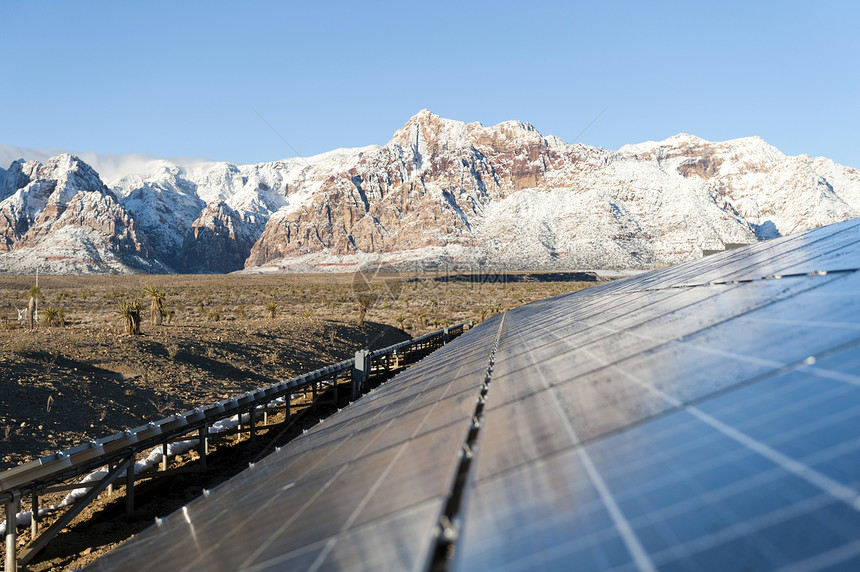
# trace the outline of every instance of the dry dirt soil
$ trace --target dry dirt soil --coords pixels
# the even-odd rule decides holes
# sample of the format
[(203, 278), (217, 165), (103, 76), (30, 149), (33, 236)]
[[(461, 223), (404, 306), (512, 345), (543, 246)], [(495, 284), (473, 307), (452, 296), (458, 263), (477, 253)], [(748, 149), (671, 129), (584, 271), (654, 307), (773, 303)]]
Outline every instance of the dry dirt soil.
[[(554, 281), (555, 276), (522, 276), (514, 283), (487, 283), (441, 279), (432, 275), (400, 275), (305, 274), (301, 275), (39, 276), (41, 322), (33, 332), (18, 323), (16, 309), (26, 308), (35, 276), (0, 276), (0, 472), (43, 455), (218, 400), (353, 356), (356, 349), (382, 347), (461, 321), (480, 321), (495, 313), (539, 299), (587, 287), (595, 282)], [(152, 522), (153, 515), (164, 515), (248, 464), (246, 457), (261, 454), (257, 448), (224, 461), (226, 468), (172, 483), (173, 501), (158, 507), (163, 491), (126, 526), (116, 527), (122, 511), (108, 503), (86, 512), (78, 520), (100, 516), (93, 522), (61, 534), (35, 569), (46, 570), (80, 566)], [(138, 299), (143, 305), (141, 335), (127, 335), (117, 309), (121, 302)], [(169, 322), (156, 327), (149, 318), (149, 299), (143, 290), (152, 285), (164, 293)], [(66, 325), (49, 327), (44, 320), (47, 307), (62, 309)], [(362, 304), (366, 307), (365, 322), (359, 325)], [(97, 550), (92, 550), (94, 536), (101, 539)]]

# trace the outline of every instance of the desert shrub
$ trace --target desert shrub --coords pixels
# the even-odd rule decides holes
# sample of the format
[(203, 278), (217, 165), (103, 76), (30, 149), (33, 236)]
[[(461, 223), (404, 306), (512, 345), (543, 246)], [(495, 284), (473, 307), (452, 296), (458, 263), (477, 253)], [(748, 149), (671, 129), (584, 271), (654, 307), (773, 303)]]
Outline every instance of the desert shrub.
[(155, 285), (149, 285), (144, 290), (145, 294), (150, 297), (150, 317), (152, 324), (158, 326), (162, 325), (164, 314), (164, 304), (165, 296), (163, 292), (159, 290)]
[(123, 301), (119, 303), (117, 310), (124, 323), (125, 333), (129, 335), (136, 335), (140, 334), (140, 319), (141, 306), (138, 300), (132, 301)]
[(53, 306), (47, 306), (42, 312), (45, 322), (48, 327), (55, 327), (60, 325), (60, 310)]
[(175, 315), (175, 311), (172, 309), (167, 309), (164, 315), (165, 317), (165, 323), (169, 324), (172, 322), (173, 318)]
[(30, 354), (30, 345), (28, 341), (24, 338), (16, 338), (10, 345), (9, 349), (13, 353), (20, 356), (24, 356)]
[(357, 323), (360, 326), (364, 325), (367, 311), (370, 309), (377, 300), (377, 296), (370, 292), (364, 292), (356, 296), (359, 308), (359, 313)]
[(178, 344), (174, 342), (166, 342), (163, 346), (166, 352), (169, 359), (174, 360), (178, 354), (179, 350)]
[(221, 317), (220, 313), (217, 311), (213, 311), (208, 314), (208, 320), (213, 322), (217, 322), (220, 321)]
[(270, 302), (265, 306), (267, 316), (269, 319), (273, 319), (276, 317), (278, 309), (276, 302)]
[(27, 317), (29, 329), (31, 330), (35, 329), (37, 314), (37, 302), (43, 298), (39, 287), (34, 285), (29, 291), (29, 296)]

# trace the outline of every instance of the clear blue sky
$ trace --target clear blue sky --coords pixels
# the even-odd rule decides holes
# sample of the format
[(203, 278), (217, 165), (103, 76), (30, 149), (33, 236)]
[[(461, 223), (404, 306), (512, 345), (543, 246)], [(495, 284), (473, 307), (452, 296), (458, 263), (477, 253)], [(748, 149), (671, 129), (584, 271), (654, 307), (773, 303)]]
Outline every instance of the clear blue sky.
[(423, 107), (445, 117), (488, 124), (517, 118), (570, 143), (599, 113), (604, 112), (579, 139), (584, 143), (614, 150), (624, 144), (665, 138), (682, 131), (715, 141), (757, 134), (787, 153), (821, 155), (860, 169), (860, 9), (857, 2), (756, 2), (546, 2), (343, 2), (297, 4), (276, 2), (0, 2), (0, 62), (3, 72), (0, 102), (0, 143), (106, 153), (140, 152), (163, 157), (185, 156), (256, 163), (295, 155), (257, 115), (255, 109), (303, 156), (338, 148), (382, 143)]

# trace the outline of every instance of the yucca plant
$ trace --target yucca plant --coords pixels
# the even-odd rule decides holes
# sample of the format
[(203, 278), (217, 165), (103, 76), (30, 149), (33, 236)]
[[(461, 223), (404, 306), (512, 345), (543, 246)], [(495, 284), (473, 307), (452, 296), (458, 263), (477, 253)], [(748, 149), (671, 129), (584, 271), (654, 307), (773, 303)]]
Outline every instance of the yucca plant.
[(60, 325), (60, 310), (53, 306), (47, 306), (43, 311), (43, 315), (45, 322), (48, 327), (55, 327)]
[(367, 311), (377, 300), (377, 296), (370, 292), (366, 292), (356, 296), (359, 306), (359, 315), (357, 321), (357, 325), (362, 326), (364, 325)]
[(276, 317), (278, 308), (276, 302), (271, 302), (266, 305), (266, 309), (267, 315), (269, 319), (273, 319)]
[(34, 286), (30, 288), (29, 292), (28, 311), (27, 316), (29, 328), (30, 330), (34, 330), (37, 322), (37, 318), (38, 300), (42, 297), (39, 286)]
[(141, 306), (138, 300), (132, 301), (123, 301), (118, 304), (118, 314), (123, 319), (125, 328), (125, 333), (129, 335), (136, 335), (140, 334), (140, 319)]
[(156, 326), (162, 325), (164, 314), (164, 301), (165, 297), (164, 293), (159, 290), (153, 284), (144, 289), (145, 294), (150, 297), (151, 301), (150, 306), (150, 314), (151, 322)]

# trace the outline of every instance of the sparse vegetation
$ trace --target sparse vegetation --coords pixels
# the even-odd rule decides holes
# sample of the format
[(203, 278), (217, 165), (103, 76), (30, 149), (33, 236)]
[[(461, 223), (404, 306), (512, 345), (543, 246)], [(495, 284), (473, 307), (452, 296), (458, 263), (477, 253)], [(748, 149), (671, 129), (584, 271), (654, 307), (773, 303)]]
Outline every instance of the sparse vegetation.
[(150, 306), (150, 319), (152, 324), (161, 327), (164, 315), (164, 306), (165, 296), (163, 292), (158, 289), (155, 285), (149, 285), (144, 289), (144, 293), (149, 296), (151, 301)]
[(277, 314), (278, 310), (278, 305), (274, 302), (270, 302), (265, 306), (267, 318), (271, 320), (275, 318)]
[(49, 306), (44, 309), (42, 314), (45, 321), (45, 324), (49, 327), (55, 327), (60, 325), (60, 310), (53, 306)]
[(356, 296), (359, 308), (359, 312), (357, 320), (357, 324), (362, 327), (365, 323), (367, 312), (375, 301), (376, 297), (370, 292), (365, 292)]
[(31, 331), (35, 329), (37, 316), (37, 305), (38, 301), (41, 297), (41, 292), (39, 286), (35, 285), (30, 288), (29, 293), (28, 310), (27, 314), (28, 326)]
[(174, 360), (178, 354), (180, 348), (178, 344), (174, 342), (164, 343), (164, 348), (169, 359)]
[[(0, 317), (5, 317), (9, 328), (0, 337), (3, 376), (10, 383), (2, 389), (3, 405), (20, 416), (12, 426), (14, 432), (24, 419), (33, 429), (12, 434), (7, 463), (17, 463), (45, 451), (55, 451), (156, 418), (156, 406), (172, 400), (175, 412), (205, 404), (353, 356), (358, 347), (399, 342), (407, 335), (419, 336), (445, 324), (457, 323), (482, 314), (486, 317), (505, 308), (577, 289), (585, 284), (558, 283), (472, 284), (465, 282), (439, 283), (431, 277), (408, 281), (412, 276), (382, 275), (374, 279), (359, 293), (350, 275), (323, 275), (233, 276), (40, 276), (40, 287), (51, 304), (38, 302), (43, 325), (54, 324), (52, 306), (58, 310), (57, 320), (72, 313), (76, 319), (65, 327), (30, 332), (18, 325), (16, 311), (29, 296), (32, 277), (0, 276)], [(152, 286), (170, 302), (170, 309), (164, 308), (162, 329), (149, 328), (153, 299), (146, 286)], [(385, 288), (386, 280), (400, 280), (396, 289)], [(355, 325), (361, 312), (364, 324)], [(126, 330), (131, 336), (116, 336)], [(45, 431), (34, 429), (44, 423)]]
[(118, 306), (118, 315), (122, 318), (124, 325), (126, 334), (131, 335), (140, 335), (140, 318), (141, 307), (139, 301), (134, 300), (132, 301), (122, 301)]

